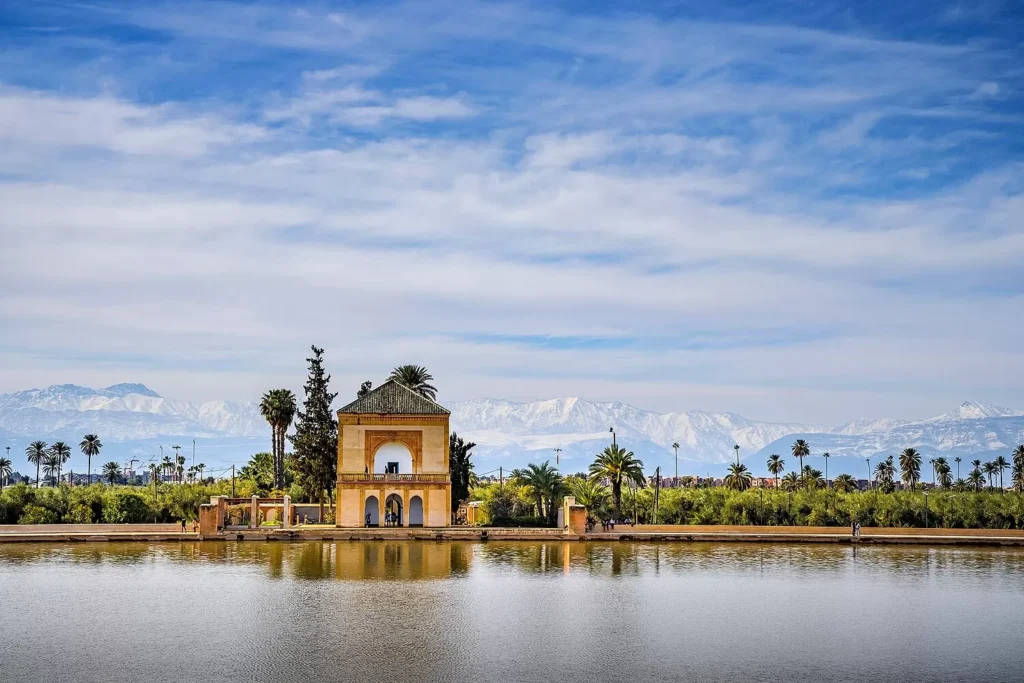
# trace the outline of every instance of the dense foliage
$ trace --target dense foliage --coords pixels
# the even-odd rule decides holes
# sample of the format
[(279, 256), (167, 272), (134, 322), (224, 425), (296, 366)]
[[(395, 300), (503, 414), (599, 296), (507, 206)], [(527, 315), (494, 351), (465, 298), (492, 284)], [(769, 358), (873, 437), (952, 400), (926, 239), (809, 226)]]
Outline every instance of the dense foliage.
[[(4, 489), (0, 494), (0, 524), (118, 523), (174, 522), (182, 519), (197, 520), (199, 505), (209, 502), (211, 496), (231, 494), (231, 481), (218, 481), (210, 484), (189, 484), (160, 483), (155, 489), (151, 486), (139, 487), (97, 484), (72, 487), (66, 484), (38, 489), (26, 484), (18, 484)], [(236, 482), (236, 493), (241, 496), (251, 496), (255, 487), (251, 481), (241, 479)]]
[[(874, 491), (842, 493), (834, 489), (797, 489), (791, 492), (762, 489), (735, 490), (724, 487), (663, 489), (659, 498), (658, 522), (663, 524), (768, 525), (849, 526), (853, 520), (870, 527), (924, 527), (926, 523), (925, 493), (918, 491), (895, 491), (888, 493)], [(927, 522), (930, 527), (961, 528), (1003, 528), (1024, 529), (1024, 497), (1015, 494), (995, 492), (960, 492), (933, 490), (927, 496)], [(642, 524), (653, 520), (653, 490), (648, 487), (637, 492), (625, 491), (622, 509), (627, 517), (635, 515)]]

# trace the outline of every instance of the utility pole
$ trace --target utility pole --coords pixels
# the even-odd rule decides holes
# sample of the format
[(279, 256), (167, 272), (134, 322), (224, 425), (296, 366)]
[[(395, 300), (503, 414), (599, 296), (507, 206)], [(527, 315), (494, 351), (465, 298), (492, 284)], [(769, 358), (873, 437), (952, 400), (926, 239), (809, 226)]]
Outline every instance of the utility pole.
[(233, 463), (232, 468), (232, 497), (233, 499), (236, 495), (235, 482), (235, 466)]
[(193, 448), (192, 459), (192, 466), (194, 469), (195, 465), (196, 443), (195, 439), (194, 438), (192, 441)]
[(154, 496), (154, 524), (157, 520), (158, 496), (157, 481), (156, 472), (157, 470), (155, 466), (151, 470), (152, 480), (153, 478)]
[(499, 465), (499, 476), (500, 488), (504, 489), (503, 488), (503, 467)]
[(660, 474), (660, 466), (656, 467), (655, 483), (654, 506), (654, 511), (653, 518), (654, 524), (658, 524), (658, 518), (660, 495), (660, 483), (661, 479)]
[(866, 458), (867, 466), (867, 481), (869, 489), (872, 489), (871, 476), (870, 457)]

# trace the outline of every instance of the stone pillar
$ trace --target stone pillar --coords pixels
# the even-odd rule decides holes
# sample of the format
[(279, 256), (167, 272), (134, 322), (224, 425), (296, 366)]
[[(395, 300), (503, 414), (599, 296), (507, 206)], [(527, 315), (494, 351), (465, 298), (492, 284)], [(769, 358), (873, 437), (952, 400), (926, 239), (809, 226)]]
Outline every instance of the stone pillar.
[(564, 525), (563, 530), (566, 535), (584, 535), (586, 531), (587, 512), (585, 507), (581, 505), (577, 505), (573, 496), (566, 496), (563, 501), (563, 505)]
[(291, 524), (291, 500), (289, 495), (285, 495), (283, 501), (283, 511), (282, 528), (285, 529), (289, 528)]
[(251, 502), (250, 523), (249, 528), (252, 529), (258, 528), (259, 524), (258, 516), (259, 514), (258, 496), (252, 495)]
[(226, 499), (222, 496), (212, 496), (209, 504), (204, 504), (200, 506), (199, 517), (199, 532), (201, 538), (213, 537), (220, 533), (223, 529), (226, 509)]

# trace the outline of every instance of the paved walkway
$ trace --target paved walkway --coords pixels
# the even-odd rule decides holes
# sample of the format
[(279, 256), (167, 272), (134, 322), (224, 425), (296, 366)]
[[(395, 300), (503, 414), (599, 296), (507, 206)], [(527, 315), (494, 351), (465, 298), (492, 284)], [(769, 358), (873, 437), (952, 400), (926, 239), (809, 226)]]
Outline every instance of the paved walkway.
[(568, 535), (557, 529), (455, 527), (441, 528), (397, 528), (341, 529), (323, 526), (287, 529), (229, 530), (206, 540), (191, 532), (182, 533), (177, 525), (34, 525), (0, 527), (0, 542), (93, 542), (116, 541), (171, 542), (208, 540), (277, 541), (329, 540), (460, 540), (467, 541), (508, 540), (513, 541), (682, 542), (824, 543), (1024, 546), (1024, 530), (993, 530), (874, 528), (863, 528), (860, 538), (853, 538), (848, 528), (828, 527), (686, 526), (658, 525), (618, 526), (611, 532), (596, 531), (585, 535)]

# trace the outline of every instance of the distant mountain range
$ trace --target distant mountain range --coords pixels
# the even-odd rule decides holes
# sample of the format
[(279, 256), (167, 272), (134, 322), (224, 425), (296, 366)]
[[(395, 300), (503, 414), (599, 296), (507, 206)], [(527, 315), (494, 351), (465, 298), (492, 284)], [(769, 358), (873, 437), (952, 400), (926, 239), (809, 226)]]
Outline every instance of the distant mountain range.
[[(822, 452), (830, 451), (829, 475), (846, 470), (863, 477), (866, 459), (897, 452), (912, 445), (927, 458), (937, 456), (987, 459), (1024, 441), (1024, 411), (968, 401), (951, 411), (925, 420), (860, 419), (836, 426), (752, 421), (736, 414), (698, 411), (658, 413), (615, 402), (594, 402), (573, 397), (527, 402), (514, 402), (498, 399), (480, 399), (451, 403), (453, 431), (478, 444), (474, 452), (477, 472), (484, 473), (501, 466), (508, 468), (555, 458), (557, 447), (563, 472), (583, 471), (596, 453), (610, 442), (609, 428), (614, 425), (617, 441), (635, 452), (649, 472), (659, 465), (667, 476), (674, 471), (673, 443), (679, 442), (679, 474), (720, 474), (736, 455), (733, 446), (740, 445), (740, 456), (755, 474), (765, 474), (764, 461), (769, 453), (789, 454), (793, 439), (805, 438), (814, 454), (804, 462), (823, 469)], [(246, 460), (254, 452), (268, 448), (269, 430), (255, 402), (216, 401), (196, 403), (167, 399), (142, 384), (119, 384), (100, 389), (64, 384), (0, 395), (0, 441), (12, 446), (12, 461), (32, 439), (65, 440), (76, 446), (84, 433), (99, 433), (105, 444), (103, 459), (147, 461), (158, 457), (159, 447), (179, 444), (188, 453), (195, 438), (198, 458), (212, 468)]]

